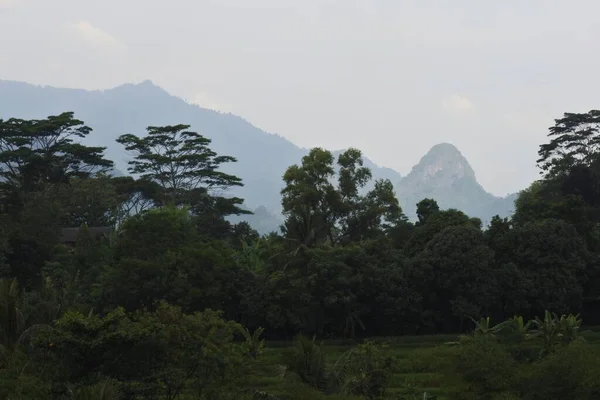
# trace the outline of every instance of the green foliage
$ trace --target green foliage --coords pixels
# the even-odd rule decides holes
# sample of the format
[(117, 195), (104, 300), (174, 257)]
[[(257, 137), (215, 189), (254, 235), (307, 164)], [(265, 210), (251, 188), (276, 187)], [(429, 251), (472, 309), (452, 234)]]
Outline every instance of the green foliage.
[(569, 315), (561, 315), (560, 318), (554, 313), (545, 310), (544, 319), (537, 317), (533, 321), (534, 328), (532, 335), (541, 339), (543, 346), (542, 356), (551, 354), (556, 350), (558, 346), (567, 345), (574, 341), (580, 340), (579, 330), (581, 325), (581, 320), (579, 316)]
[(381, 398), (384, 394), (392, 373), (392, 358), (386, 355), (385, 356), (386, 348), (368, 341), (352, 349), (339, 360), (333, 368), (335, 376), (336, 386), (340, 388), (342, 392), (363, 397), (369, 400)]
[[(146, 395), (152, 393), (174, 399), (185, 393), (195, 393), (201, 396), (206, 396), (235, 381), (235, 371), (241, 361), (241, 353), (233, 343), (233, 335), (240, 329), (236, 324), (222, 320), (218, 312), (207, 311), (190, 315), (184, 314), (177, 308), (162, 302), (155, 313), (139, 312), (129, 315), (120, 308), (102, 317), (91, 314), (86, 316), (77, 312), (68, 312), (57, 321), (53, 329), (38, 332), (32, 340), (33, 347), (48, 354), (41, 362), (53, 364), (53, 370), (47, 372), (55, 383), (64, 383), (65, 393), (69, 392), (69, 383), (85, 384), (98, 374), (122, 382), (122, 392), (127, 396)], [(84, 392), (95, 391), (99, 388), (82, 388)]]
[[(235, 157), (219, 155), (209, 147), (211, 140), (195, 132), (189, 131), (189, 125), (175, 125), (158, 127), (152, 126), (148, 127), (146, 136), (140, 137), (130, 134), (120, 136), (117, 141), (126, 147), (125, 149), (135, 154), (135, 159), (129, 162), (130, 166), (129, 170), (132, 174), (139, 175), (146, 180), (158, 183), (162, 189), (165, 197), (163, 201), (172, 204), (188, 204), (197, 205), (203, 202), (209, 189), (226, 189), (233, 186), (242, 186), (241, 179), (235, 176), (227, 174), (219, 170), (222, 164), (236, 161)], [(233, 213), (241, 212), (235, 205), (241, 204), (241, 199), (226, 199), (221, 200), (233, 206)]]
[(422, 199), (417, 205), (417, 211), (416, 211), (418, 219), (418, 225), (422, 225), (426, 223), (428, 218), (432, 215), (440, 211), (439, 206), (434, 199)]
[(492, 398), (493, 395), (504, 392), (510, 389), (512, 384), (513, 374), (518, 368), (517, 362), (492, 338), (487, 336), (481, 336), (460, 346), (455, 365), (455, 372), (473, 387), (473, 391), (481, 398)]
[(335, 245), (375, 237), (406, 220), (401, 208), (394, 194), (392, 182), (384, 180), (375, 182), (374, 188), (365, 195), (360, 194), (361, 189), (372, 179), (370, 169), (363, 167), (362, 154), (357, 149), (349, 149), (338, 157), (337, 187), (334, 183), (336, 175), (333, 155), (329, 151), (319, 148), (313, 148), (307, 156), (303, 157), (301, 165), (294, 165), (288, 168), (283, 177), (286, 185), (282, 191), (282, 201), (283, 211), (286, 221), (283, 228), (285, 236), (297, 244), (308, 248), (323, 244)]
[(26, 193), (30, 193), (41, 189), (48, 183), (55, 183), (64, 182), (74, 177), (87, 177), (94, 173), (105, 170), (113, 165), (112, 161), (103, 158), (104, 147), (88, 147), (74, 141), (73, 138), (84, 138), (91, 132), (91, 128), (85, 126), (83, 122), (74, 118), (72, 112), (66, 112), (56, 116), (50, 116), (45, 119), (37, 120), (10, 119), (0, 121), (0, 180), (4, 189)]
[(563, 118), (555, 120), (555, 125), (551, 127), (548, 135), (551, 139), (549, 143), (540, 145), (538, 165), (548, 176), (553, 177), (569, 171), (575, 166), (580, 164), (587, 165), (595, 163), (598, 159), (598, 148), (600, 144), (600, 110), (592, 110), (586, 113), (565, 113)]
[(96, 385), (76, 387), (73, 385), (68, 385), (67, 390), (67, 396), (75, 400), (122, 400), (124, 397), (121, 391), (120, 384), (114, 381), (106, 380), (105, 381), (94, 384)]
[(492, 325), (490, 322), (490, 317), (485, 317), (487, 318), (482, 318), (478, 321), (471, 319), (474, 322), (475, 326), (474, 334), (475, 338), (483, 337), (488, 336), (495, 337), (498, 332), (502, 329), (502, 325)]
[[(209, 399), (226, 400), (260, 398), (283, 399), (434, 398), (481, 399), (598, 398), (595, 344), (586, 344), (581, 335), (582, 315), (588, 323), (600, 323), (597, 307), (600, 296), (600, 160), (597, 149), (598, 111), (583, 114), (566, 114), (551, 130), (551, 142), (539, 148), (544, 177), (520, 194), (513, 219), (495, 217), (484, 231), (480, 220), (457, 210), (441, 210), (434, 198), (425, 198), (417, 204), (418, 223), (413, 224), (405, 218), (390, 181), (372, 181), (359, 150), (349, 149), (335, 159), (331, 152), (316, 147), (283, 174), (282, 204), (285, 221), (282, 231), (260, 238), (248, 223), (231, 224), (225, 217), (241, 213), (242, 200), (215, 192), (242, 185), (240, 179), (220, 169), (236, 159), (214, 153), (208, 140), (185, 125), (149, 127), (147, 136), (122, 135), (117, 141), (135, 154), (129, 169), (137, 178), (104, 175), (113, 162), (103, 159), (103, 149), (79, 143), (91, 130), (68, 113), (42, 120), (0, 119), (0, 399)], [(433, 333), (466, 333), (475, 323), (473, 334), (433, 339), (427, 335), (388, 347), (369, 340), (376, 336)], [(76, 244), (61, 243), (61, 228), (82, 227)], [(86, 227), (111, 226), (115, 230), (108, 240), (96, 239)], [(293, 348), (278, 351), (264, 343), (295, 337)], [(336, 341), (337, 345), (316, 344), (316, 336)], [(312, 341), (298, 332), (314, 335)]]
[(264, 332), (264, 328), (259, 327), (251, 334), (247, 327), (241, 330), (245, 340), (245, 353), (252, 358), (256, 359), (262, 351), (264, 347), (264, 339), (261, 339), (261, 337)]
[[(493, 253), (485, 243), (483, 235), (481, 231), (468, 224), (448, 227), (431, 239), (426, 248), (414, 259), (409, 272), (410, 279), (415, 283), (417, 291), (424, 296), (422, 302), (425, 309), (438, 311), (430, 317), (430, 323), (436, 325), (443, 323), (449, 328), (461, 327), (469, 317), (478, 317), (488, 313), (493, 305), (493, 299), (490, 295), (494, 287), (493, 274)], [(424, 226), (417, 229), (425, 228), (442, 212), (432, 216)], [(484, 281), (480, 278), (484, 276), (488, 278)]]
[(531, 371), (523, 376), (518, 386), (523, 393), (522, 398), (529, 400), (564, 399), (595, 399), (600, 393), (600, 384), (597, 378), (600, 373), (600, 366), (598, 362), (599, 353), (597, 348), (593, 348), (582, 343), (579, 343), (564, 347), (532, 367)]
[(521, 316), (514, 316), (501, 324), (501, 339), (505, 342), (513, 344), (518, 344), (523, 342), (530, 337), (530, 329), (534, 321), (529, 321), (525, 322), (524, 318)]
[(461, 211), (451, 209), (432, 213), (427, 219), (427, 222), (417, 227), (405, 246), (406, 253), (410, 256), (413, 256), (424, 250), (429, 242), (439, 233), (447, 228), (455, 226), (467, 226), (479, 229), (481, 228), (481, 220), (470, 218)]
[(299, 334), (294, 340), (294, 352), (286, 363), (290, 371), (298, 375), (303, 382), (312, 387), (323, 390), (327, 387), (327, 375), (325, 354), (322, 349), (322, 345), (317, 345), (314, 338), (309, 340), (306, 336)]

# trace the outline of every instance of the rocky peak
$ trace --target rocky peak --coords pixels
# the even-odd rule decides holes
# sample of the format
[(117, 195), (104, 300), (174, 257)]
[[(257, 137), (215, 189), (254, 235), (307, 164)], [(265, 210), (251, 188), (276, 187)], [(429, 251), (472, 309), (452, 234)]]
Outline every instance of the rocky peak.
[(455, 146), (449, 143), (441, 143), (432, 147), (426, 155), (422, 157), (418, 164), (414, 166), (410, 173), (404, 178), (408, 181), (416, 182), (415, 181), (435, 183), (436, 186), (448, 186), (463, 178), (470, 178), (475, 180), (475, 173), (465, 158)]

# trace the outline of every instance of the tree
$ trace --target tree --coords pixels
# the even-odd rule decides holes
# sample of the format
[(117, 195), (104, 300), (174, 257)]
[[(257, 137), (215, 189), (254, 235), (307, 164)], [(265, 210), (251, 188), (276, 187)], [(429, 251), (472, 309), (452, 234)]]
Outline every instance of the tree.
[(8, 120), (0, 120), (0, 189), (5, 195), (16, 192), (21, 193), (21, 200), (25, 194), (39, 190), (49, 183), (67, 182), (74, 177), (87, 178), (95, 173), (107, 171), (114, 164), (103, 156), (105, 147), (89, 147), (74, 141), (78, 138), (83, 139), (93, 130), (85, 125), (82, 121), (75, 119), (72, 112), (66, 112), (56, 116), (50, 116), (45, 119), (37, 120), (26, 120), (12, 118)]
[(225, 241), (207, 240), (200, 235), (196, 228), (196, 217), (186, 210), (169, 206), (149, 211), (130, 218), (122, 225), (114, 249), (115, 262), (106, 266), (97, 287), (104, 306), (123, 306), (127, 311), (144, 307), (153, 310), (162, 299), (181, 307), (186, 311), (202, 310), (209, 307), (234, 314), (242, 291), (239, 286), (244, 284), (244, 280), (249, 274), (237, 267), (232, 250)]
[[(334, 158), (330, 151), (315, 147), (302, 160), (301, 165), (294, 165), (285, 170), (284, 179), (286, 185), (282, 191), (282, 200), (283, 212), (286, 217), (284, 228), (285, 236), (298, 242), (303, 246), (310, 247), (327, 242), (332, 245), (351, 242), (372, 237), (387, 230), (406, 219), (393, 192), (393, 186), (389, 180), (376, 181), (373, 189), (364, 195), (359, 192), (371, 179), (371, 171), (363, 166), (362, 155), (359, 150), (350, 149), (339, 155), (337, 160), (338, 172), (334, 169)], [(337, 176), (337, 186), (333, 183)]]
[(159, 204), (162, 194), (162, 188), (156, 182), (146, 179), (135, 179), (132, 177), (129, 176), (125, 177), (115, 177), (111, 180), (117, 194), (119, 201), (118, 222), (122, 222), (125, 218), (139, 214), (144, 211), (153, 208)]
[(547, 178), (551, 178), (567, 173), (574, 167), (578, 165), (589, 166), (598, 162), (600, 147), (600, 110), (592, 110), (586, 113), (565, 113), (563, 117), (555, 120), (555, 125), (549, 129), (550, 142), (540, 146), (538, 164)]
[(104, 175), (100, 175), (96, 177), (87, 179), (74, 178), (67, 184), (56, 184), (49, 186), (47, 191), (52, 198), (56, 199), (61, 209), (61, 226), (66, 227), (78, 227), (82, 225), (87, 225), (92, 227), (107, 226), (115, 226), (119, 218), (119, 197), (111, 177)]
[(417, 203), (417, 211), (416, 211), (418, 219), (418, 225), (422, 225), (426, 222), (429, 217), (440, 210), (437, 202), (433, 199), (426, 198)]
[(343, 239), (347, 242), (354, 242), (367, 239), (371, 239), (381, 234), (390, 234), (397, 227), (407, 223), (408, 219), (404, 214), (395, 195), (392, 183), (388, 180), (377, 180), (373, 189), (364, 196), (355, 200), (351, 207), (352, 211), (348, 215), (342, 222), (342, 225), (344, 234)]
[[(157, 127), (153, 126), (147, 127), (147, 136), (139, 137), (132, 134), (121, 135), (116, 141), (125, 146), (126, 150), (133, 152), (135, 156), (134, 160), (129, 162), (129, 171), (145, 179), (158, 183), (164, 192), (165, 197), (164, 201), (173, 204), (190, 204), (195, 201), (191, 196), (199, 192), (203, 194), (211, 190), (228, 188), (242, 185), (241, 179), (237, 177), (218, 170), (223, 163), (236, 162), (235, 157), (219, 155), (209, 148), (211, 140), (195, 132), (189, 131), (189, 125), (176, 125)], [(235, 204), (241, 204), (241, 199), (229, 199)], [(241, 211), (236, 208), (234, 213)]]
[(327, 239), (334, 241), (334, 228), (336, 209), (340, 202), (339, 194), (330, 181), (334, 177), (333, 156), (330, 152), (319, 148), (311, 149), (309, 154), (303, 157), (301, 165), (294, 165), (288, 168), (283, 177), (286, 186), (281, 190), (283, 212), (286, 218), (284, 229), (287, 237), (291, 237), (308, 246), (323, 242)]
[(585, 243), (573, 227), (564, 221), (549, 219), (526, 224), (521, 227), (517, 227), (513, 232), (514, 237), (513, 260), (530, 285), (527, 290), (529, 303), (534, 313), (540, 313), (547, 309), (551, 311), (562, 313), (576, 310), (581, 307), (582, 297), (582, 284), (586, 277), (588, 254)]
[(497, 215), (492, 218), (489, 226), (484, 233), (486, 242), (495, 253), (496, 262), (500, 264), (510, 262), (511, 258), (512, 250), (515, 244), (510, 240), (515, 236), (511, 234), (512, 225), (511, 222), (508, 218), (501, 218)]
[(53, 327), (39, 332), (32, 338), (32, 349), (42, 351), (46, 356), (35, 360), (47, 365), (40, 370), (46, 372), (59, 388), (61, 384), (85, 384), (100, 376), (123, 382), (121, 386), (125, 398), (162, 398), (173, 400), (185, 394), (195, 393), (201, 398), (214, 398), (214, 390), (222, 390), (236, 377), (235, 372), (242, 359), (240, 349), (232, 344), (234, 333), (240, 330), (239, 325), (222, 319), (220, 313), (208, 310), (201, 313), (185, 314), (180, 309), (162, 302), (155, 312), (140, 311), (128, 314), (121, 307), (101, 316), (70, 311), (56, 321)]
[(429, 319), (433, 327), (452, 331), (463, 327), (462, 324), (470, 317), (475, 319), (488, 314), (495, 300), (493, 296), (495, 285), (493, 270), (493, 252), (485, 243), (483, 233), (477, 228), (468, 224), (447, 227), (433, 237), (427, 244), (425, 249), (414, 258), (410, 270), (410, 282), (423, 297), (424, 322)]
[(439, 211), (432, 214), (427, 218), (425, 223), (415, 228), (414, 233), (406, 243), (404, 248), (408, 256), (413, 256), (425, 249), (427, 245), (438, 233), (442, 232), (445, 228), (453, 226), (469, 226), (481, 230), (481, 220), (477, 218), (471, 218), (461, 211), (454, 209), (449, 210)]
[(9, 268), (6, 262), (6, 257), (8, 250), (8, 243), (7, 232), (5, 227), (5, 223), (6, 217), (0, 214), (0, 279), (4, 278), (5, 276), (9, 275)]

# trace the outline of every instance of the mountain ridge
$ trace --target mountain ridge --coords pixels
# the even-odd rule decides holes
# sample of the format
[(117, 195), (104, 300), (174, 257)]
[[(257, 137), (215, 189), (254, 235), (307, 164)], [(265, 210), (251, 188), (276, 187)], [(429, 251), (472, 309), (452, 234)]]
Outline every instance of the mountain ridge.
[[(107, 147), (107, 156), (115, 161), (117, 170), (126, 171), (128, 156), (115, 139), (124, 133), (144, 134), (147, 126), (186, 124), (212, 140), (212, 148), (219, 153), (236, 157), (238, 162), (223, 166), (223, 171), (241, 176), (245, 186), (232, 190), (231, 194), (244, 198), (246, 207), (254, 211), (262, 206), (261, 212), (280, 218), (280, 192), (283, 187), (282, 177), (286, 168), (299, 162), (309, 150), (299, 146), (277, 133), (266, 132), (240, 116), (204, 108), (172, 95), (148, 79), (138, 83), (127, 83), (108, 89), (89, 90), (29, 84), (24, 82), (0, 80), (0, 118), (16, 117), (21, 118), (41, 118), (72, 110), (77, 118), (82, 120), (94, 130), (86, 140), (88, 144)], [(494, 214), (507, 215), (510, 211), (506, 204), (511, 199), (496, 197), (485, 191), (476, 180), (474, 171), (456, 147), (448, 143), (442, 143), (433, 147), (405, 177), (392, 168), (379, 166), (365, 155), (363, 159), (366, 166), (372, 169), (374, 179), (390, 179), (395, 186), (398, 197), (407, 215), (414, 220), (416, 203), (424, 197), (434, 197), (442, 208), (457, 208), (487, 221)], [(461, 179), (454, 179), (447, 172), (461, 165)], [(422, 179), (421, 164), (433, 174), (426, 179)], [(343, 150), (335, 150), (334, 155)]]

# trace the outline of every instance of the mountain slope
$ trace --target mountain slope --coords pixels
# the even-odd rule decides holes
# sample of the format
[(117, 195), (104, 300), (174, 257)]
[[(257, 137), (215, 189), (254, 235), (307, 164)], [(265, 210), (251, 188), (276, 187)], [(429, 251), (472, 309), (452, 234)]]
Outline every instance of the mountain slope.
[[(21, 118), (40, 118), (66, 111), (73, 111), (77, 117), (94, 129), (86, 141), (93, 145), (107, 146), (107, 156), (115, 161), (117, 170), (126, 171), (129, 157), (115, 140), (121, 134), (130, 133), (141, 135), (149, 125), (188, 124), (195, 130), (213, 140), (211, 147), (219, 153), (236, 157), (239, 162), (226, 165), (224, 170), (242, 177), (245, 187), (233, 189), (232, 194), (245, 198), (247, 207), (254, 209), (262, 205), (273, 213), (279, 214), (280, 206), (279, 193), (283, 186), (282, 175), (287, 167), (300, 161), (301, 157), (307, 153), (307, 149), (300, 148), (279, 135), (264, 132), (238, 116), (216, 112), (193, 105), (169, 94), (148, 80), (138, 84), (126, 84), (109, 90), (91, 91), (37, 86), (25, 83), (0, 80), (0, 118), (16, 117)], [(373, 168), (374, 176), (379, 177), (379, 169), (388, 177), (391, 170), (378, 168), (367, 159), (367, 164)]]
[(476, 180), (475, 173), (465, 158), (454, 145), (447, 143), (442, 143), (432, 147), (426, 155), (412, 168), (411, 172), (399, 181), (396, 186), (396, 192), (406, 214), (412, 219), (416, 218), (416, 203), (425, 198), (434, 198), (442, 209), (455, 208), (460, 210), (471, 216), (481, 218), (484, 223), (488, 222), (496, 213), (503, 217), (511, 215), (516, 195), (512, 195), (502, 198), (491, 195)]
[[(112, 89), (92, 91), (37, 86), (25, 83), (0, 80), (0, 118), (41, 118), (67, 111), (73, 111), (77, 117), (94, 129), (86, 140), (89, 145), (107, 146), (107, 156), (115, 161), (117, 170), (125, 172), (130, 157), (115, 140), (120, 134), (130, 133), (142, 135), (148, 125), (189, 124), (192, 129), (213, 140), (211, 147), (219, 153), (236, 157), (239, 162), (226, 165), (224, 171), (240, 176), (246, 186), (232, 190), (231, 194), (244, 198), (246, 207), (252, 210), (258, 209), (259, 215), (247, 218), (263, 231), (277, 228), (280, 221), (280, 192), (283, 187), (282, 176), (286, 168), (299, 162), (308, 150), (297, 146), (281, 136), (263, 131), (238, 116), (218, 112), (187, 103), (181, 99), (171, 95), (148, 80), (138, 84), (125, 84)], [(409, 216), (414, 216), (414, 204), (424, 197), (435, 197), (442, 207), (455, 207), (486, 220), (494, 214), (508, 215), (510, 200), (497, 198), (485, 192), (477, 182), (468, 164), (456, 149), (453, 159), (447, 145), (440, 145), (439, 149), (430, 151), (405, 179), (396, 171), (378, 166), (365, 157), (365, 166), (371, 168), (375, 179), (386, 178), (397, 184), (397, 191), (402, 205)], [(442, 165), (447, 165), (432, 176), (432, 171)], [(462, 178), (453, 180), (453, 173), (461, 174)], [(452, 159), (461, 161), (452, 163)]]

